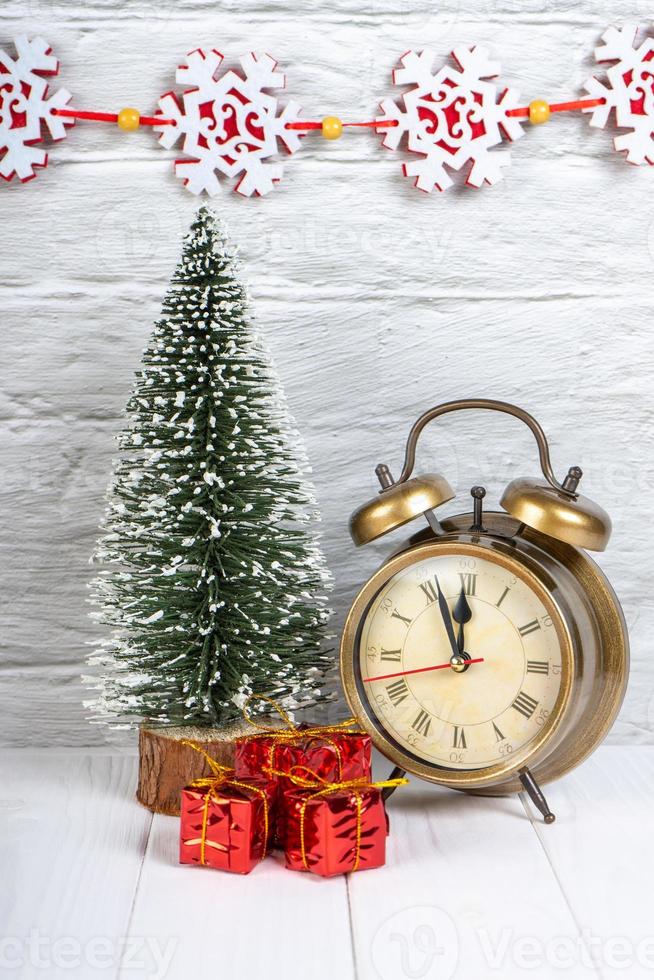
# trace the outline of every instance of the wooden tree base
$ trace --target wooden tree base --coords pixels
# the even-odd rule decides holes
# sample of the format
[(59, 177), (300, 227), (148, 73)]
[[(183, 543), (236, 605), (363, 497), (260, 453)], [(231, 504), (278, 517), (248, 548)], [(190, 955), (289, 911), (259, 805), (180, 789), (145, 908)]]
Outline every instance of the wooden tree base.
[(142, 725), (139, 734), (139, 775), (136, 798), (142, 805), (154, 812), (175, 815), (180, 813), (180, 790), (192, 780), (209, 774), (209, 769), (201, 755), (190, 747), (182, 744), (185, 739), (197, 741), (205, 751), (223, 765), (232, 766), (234, 762), (234, 739), (258, 731), (244, 720), (235, 722), (220, 729), (193, 727), (154, 728)]

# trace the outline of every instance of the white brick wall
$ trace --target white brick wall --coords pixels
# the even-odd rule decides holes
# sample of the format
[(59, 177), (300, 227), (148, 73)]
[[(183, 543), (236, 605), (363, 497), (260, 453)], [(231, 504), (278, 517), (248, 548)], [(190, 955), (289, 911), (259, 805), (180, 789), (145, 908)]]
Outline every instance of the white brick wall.
[[(347, 538), (347, 514), (375, 490), (373, 467), (381, 459), (398, 471), (408, 426), (425, 407), (450, 397), (481, 395), (516, 400), (537, 415), (551, 438), (557, 473), (578, 462), (586, 471), (585, 490), (611, 512), (616, 529), (602, 562), (624, 603), (634, 646), (632, 685), (612, 741), (652, 741), (654, 729), (653, 667), (652, 533), (653, 365), (654, 171), (628, 166), (612, 153), (609, 134), (589, 130), (586, 119), (560, 116), (549, 125), (530, 130), (515, 148), (509, 179), (493, 189), (425, 196), (401, 179), (398, 156), (382, 151), (372, 133), (349, 134), (336, 144), (309, 137), (301, 153), (288, 161), (286, 180), (267, 199), (246, 201), (229, 192), (215, 202), (240, 246), (260, 321), (313, 459), (330, 564), (336, 576), (339, 624), (357, 586), (395, 542), (356, 552)], [(0, 739), (5, 743), (92, 744), (106, 737), (85, 722), (78, 679), (91, 631), (85, 604), (85, 583), (120, 416), (139, 357), (197, 203), (172, 175), (170, 159), (148, 131), (124, 135), (113, 127), (81, 123), (51, 153), (51, 165), (30, 184), (0, 186), (2, 257), (0, 316), (3, 353), (1, 511), (3, 621), (0, 672)], [(445, 54), (454, 43), (484, 43), (503, 64), (502, 78), (524, 97), (573, 98), (592, 69), (592, 51), (606, 26), (647, 15), (641, 0), (607, 0), (602, 11), (588, 0), (461, 3), (457, 0), (333, 0), (328, 4), (281, 0), (226, 2), (5, 0), (0, 9), (0, 45), (19, 33), (44, 35), (62, 62), (60, 78), (80, 108), (154, 110), (158, 96), (172, 86), (179, 56), (197, 45), (217, 46), (231, 60), (250, 49), (270, 50), (288, 73), (288, 92), (315, 118), (327, 113), (367, 119), (386, 94), (396, 57), (410, 47), (429, 46)], [(526, 430), (500, 417), (469, 416), (437, 425), (421, 445), (419, 466), (444, 470), (464, 498), (472, 482), (486, 482), (492, 501), (514, 475), (537, 473), (536, 451)]]

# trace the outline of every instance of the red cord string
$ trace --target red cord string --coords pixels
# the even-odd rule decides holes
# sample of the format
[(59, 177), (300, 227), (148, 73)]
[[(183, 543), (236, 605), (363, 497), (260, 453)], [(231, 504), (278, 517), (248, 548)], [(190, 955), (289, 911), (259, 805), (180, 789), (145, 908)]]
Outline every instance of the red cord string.
[[(118, 119), (118, 114), (68, 109), (53, 109), (51, 114), (59, 116), (83, 120), (88, 120), (104, 122), (116, 123)], [(154, 116), (140, 116), (139, 123), (142, 125), (174, 125), (175, 121), (171, 119), (167, 119)]]
[[(391, 128), (398, 125), (397, 120), (374, 120), (362, 122), (343, 122), (343, 127)], [(305, 131), (322, 129), (322, 122), (314, 121), (298, 121), (285, 124), (285, 128), (291, 130), (296, 130)]]
[(394, 127), (398, 125), (398, 120), (371, 120), (373, 121), (357, 122), (347, 122), (343, 123), (344, 127), (359, 127), (382, 128)]
[[(116, 123), (118, 119), (118, 113), (109, 113), (69, 109), (52, 109), (52, 115), (82, 120)], [(605, 98), (585, 99), (549, 104), (550, 112), (574, 111), (592, 108), (604, 104)], [(371, 128), (376, 129), (391, 128), (398, 125), (398, 120), (373, 120), (369, 121), (343, 122), (343, 127)], [(289, 130), (305, 131), (322, 130), (322, 121), (299, 120), (299, 121), (286, 123), (285, 128)], [(148, 126), (175, 125), (175, 120), (154, 116), (140, 116), (139, 124)], [(529, 106), (512, 109), (507, 111), (507, 117), (529, 117)]]
[(311, 122), (307, 121), (305, 122), (294, 122), (286, 123), (284, 128), (290, 130), (318, 130), (322, 129), (322, 122)]
[[(551, 112), (568, 111), (572, 111), (595, 107), (604, 103), (606, 99), (600, 98), (598, 99), (584, 99), (558, 103), (550, 104), (549, 108)], [(515, 117), (529, 117), (529, 106), (508, 110), (506, 116)]]

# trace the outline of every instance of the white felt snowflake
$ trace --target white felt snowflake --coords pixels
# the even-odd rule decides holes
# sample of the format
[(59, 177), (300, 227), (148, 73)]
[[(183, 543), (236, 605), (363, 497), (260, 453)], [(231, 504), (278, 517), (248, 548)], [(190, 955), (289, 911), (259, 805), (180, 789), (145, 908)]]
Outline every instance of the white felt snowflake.
[(602, 99), (602, 104), (584, 111), (591, 114), (590, 125), (599, 128), (606, 127), (610, 113), (614, 109), (616, 126), (631, 130), (614, 138), (615, 149), (626, 154), (626, 159), (632, 164), (654, 163), (654, 38), (646, 36), (639, 45), (634, 46), (638, 29), (636, 25), (630, 24), (618, 29), (610, 27), (602, 37), (603, 43), (594, 50), (597, 63), (614, 62), (606, 71), (607, 84), (592, 76), (583, 87), (591, 98)]
[(268, 162), (279, 153), (278, 140), (291, 154), (301, 146), (300, 133), (286, 128), (286, 124), (298, 119), (299, 105), (290, 101), (279, 114), (277, 99), (265, 90), (284, 88), (285, 76), (276, 70), (276, 62), (268, 55), (258, 56), (252, 53), (240, 59), (244, 75), (231, 70), (219, 73), (223, 55), (214, 50), (207, 52), (198, 49), (187, 55), (186, 63), (177, 69), (176, 82), (191, 86), (183, 93), (181, 104), (174, 93), (167, 93), (159, 101), (160, 114), (174, 120), (174, 124), (155, 127), (160, 134), (160, 143), (168, 149), (180, 141), (187, 159), (176, 161), (175, 171), (192, 193), (215, 195), (221, 188), (218, 174), (239, 179), (235, 189), (244, 195), (267, 194), (282, 176), (283, 168), (279, 162)]
[(406, 148), (421, 158), (403, 165), (405, 176), (415, 177), (415, 186), (424, 191), (445, 190), (454, 183), (448, 171), (459, 171), (469, 162), (468, 184), (478, 187), (485, 182), (493, 184), (502, 178), (502, 168), (510, 164), (509, 150), (490, 151), (506, 137), (512, 141), (523, 135), (521, 119), (506, 114), (518, 105), (518, 93), (511, 89), (504, 90), (497, 99), (497, 87), (488, 80), (498, 75), (499, 65), (490, 61), (486, 50), (480, 47), (458, 47), (452, 54), (457, 67), (443, 66), (434, 74), (433, 67), (435, 56), (432, 51), (408, 52), (400, 60), (401, 67), (393, 71), (394, 84), (412, 86), (401, 98), (401, 105), (389, 98), (380, 104), (383, 114), (378, 120), (395, 124), (384, 131), (383, 145), (396, 150), (406, 136)]
[(16, 58), (12, 59), (6, 51), (0, 50), (0, 176), (9, 181), (15, 176), (24, 182), (36, 177), (35, 168), (47, 166), (47, 154), (45, 150), (35, 145), (43, 140), (42, 125), (46, 125), (53, 139), (57, 140), (66, 136), (66, 127), (73, 125), (74, 120), (53, 115), (53, 110), (62, 108), (70, 101), (71, 95), (63, 88), (49, 96), (46, 78), (58, 74), (58, 63), (47, 43), (41, 37), (30, 40), (22, 36), (15, 39)]

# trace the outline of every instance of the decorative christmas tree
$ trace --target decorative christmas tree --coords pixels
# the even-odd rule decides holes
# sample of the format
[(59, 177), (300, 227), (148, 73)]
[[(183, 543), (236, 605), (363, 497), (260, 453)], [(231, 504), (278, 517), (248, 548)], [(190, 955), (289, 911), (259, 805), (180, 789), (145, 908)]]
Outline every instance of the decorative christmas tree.
[(327, 613), (324, 594), (330, 580), (313, 526), (318, 518), (304, 454), (271, 363), (251, 323), (246, 292), (239, 280), (234, 251), (228, 246), (221, 222), (204, 207), (193, 223), (127, 406), (129, 422), (119, 438), (120, 455), (108, 497), (108, 509), (95, 559), (103, 565), (92, 586), (93, 601), (101, 607), (94, 617), (113, 630), (90, 660), (97, 670), (87, 681), (99, 691), (91, 705), (94, 719), (128, 727), (136, 718), (158, 725), (220, 726), (241, 715), (241, 707), (250, 693), (266, 693), (291, 710), (329, 699), (323, 680), (333, 661), (323, 650)]

